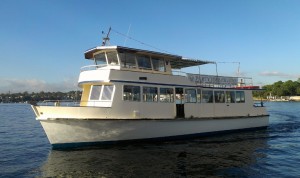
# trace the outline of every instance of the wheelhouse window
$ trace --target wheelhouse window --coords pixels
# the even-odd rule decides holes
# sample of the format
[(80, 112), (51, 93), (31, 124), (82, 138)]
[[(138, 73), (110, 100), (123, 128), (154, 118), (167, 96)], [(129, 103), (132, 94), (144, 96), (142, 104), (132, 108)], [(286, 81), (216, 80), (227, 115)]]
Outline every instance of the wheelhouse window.
[(121, 66), (125, 68), (135, 68), (137, 67), (136, 63), (136, 59), (134, 54), (130, 53), (122, 52), (117, 53), (119, 54), (120, 62), (121, 62)]
[(226, 91), (226, 103), (235, 103), (235, 97), (236, 99), (235, 95), (235, 91)]
[(107, 64), (106, 61), (105, 53), (99, 53), (94, 55), (95, 64), (98, 65), (106, 65)]
[(140, 86), (124, 85), (123, 88), (123, 100), (132, 101), (140, 101)]
[(185, 89), (185, 99), (187, 103), (196, 103), (197, 102), (196, 97), (196, 90), (194, 89)]
[(160, 88), (160, 102), (169, 103), (174, 102), (174, 92), (173, 88)]
[(165, 72), (165, 63), (163, 58), (153, 57), (151, 57), (152, 59), (153, 70), (163, 72)]
[(118, 61), (117, 52), (115, 51), (110, 51), (106, 52), (106, 53), (108, 64), (112, 65), (116, 65), (120, 63)]
[(148, 102), (157, 102), (158, 93), (158, 89), (155, 87), (143, 87), (143, 101)]
[(214, 91), (214, 99), (215, 103), (225, 103), (225, 92), (223, 91)]
[(137, 58), (138, 63), (138, 67), (141, 69), (152, 70), (152, 68), (150, 58), (149, 56), (142, 55), (138, 55)]
[(202, 103), (213, 103), (213, 91), (211, 90), (202, 90)]
[(245, 101), (245, 95), (244, 91), (236, 91), (236, 102), (239, 103), (244, 103)]
[(201, 89), (197, 89), (197, 101), (200, 102), (201, 102)]

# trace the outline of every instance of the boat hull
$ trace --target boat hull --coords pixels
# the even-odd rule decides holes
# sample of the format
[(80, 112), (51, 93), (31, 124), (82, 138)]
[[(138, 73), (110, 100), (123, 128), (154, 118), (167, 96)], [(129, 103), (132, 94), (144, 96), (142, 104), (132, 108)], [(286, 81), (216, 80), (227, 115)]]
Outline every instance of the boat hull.
[(260, 117), (227, 118), (209, 119), (174, 119), (170, 120), (164, 119), (135, 119), (137, 120), (130, 119), (126, 120), (102, 119), (87, 120), (79, 119), (70, 119), (40, 120), (50, 142), (54, 148), (87, 145), (125, 141), (155, 139), (169, 139), (198, 136), (202, 136), (219, 133), (237, 131), (237, 130), (252, 129), (267, 127), (269, 122), (269, 116), (262, 116)]

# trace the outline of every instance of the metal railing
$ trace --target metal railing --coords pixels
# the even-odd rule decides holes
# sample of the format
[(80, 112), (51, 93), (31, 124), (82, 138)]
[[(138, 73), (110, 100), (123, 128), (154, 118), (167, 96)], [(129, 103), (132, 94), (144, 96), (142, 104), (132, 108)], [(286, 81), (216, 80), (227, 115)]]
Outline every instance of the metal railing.
[(187, 78), (191, 81), (196, 83), (197, 85), (205, 87), (215, 87), (222, 88), (245, 87), (253, 86), (253, 82), (252, 78), (248, 77), (238, 77), (224, 76), (197, 74), (193, 74), (181, 71), (176, 70), (172, 70), (172, 74), (176, 76), (182, 76)]
[(38, 102), (37, 105), (40, 106), (75, 106), (73, 107), (77, 106), (80, 106), (80, 101), (70, 100), (45, 100), (41, 102)]
[(96, 70), (100, 68), (102, 68), (108, 66), (107, 64), (102, 64), (98, 65), (90, 65), (81, 67), (80, 72), (92, 70)]
[(178, 76), (182, 76), (187, 77), (187, 75), (188, 73), (182, 71), (176, 70), (172, 70), (172, 74)]
[(97, 101), (99, 100), (94, 101), (74, 100), (43, 100), (45, 101), (35, 103), (31, 103), (34, 105), (43, 106), (54, 106), (58, 107), (63, 106), (71, 107), (88, 106), (97, 106), (106, 105), (103, 103), (108, 103), (113, 101), (109, 100), (105, 101)]

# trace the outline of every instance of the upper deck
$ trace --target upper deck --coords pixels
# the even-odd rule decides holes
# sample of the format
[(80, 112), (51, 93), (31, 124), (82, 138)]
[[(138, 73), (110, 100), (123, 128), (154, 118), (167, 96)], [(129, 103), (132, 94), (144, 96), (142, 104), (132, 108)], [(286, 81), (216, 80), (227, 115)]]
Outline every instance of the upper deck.
[[(183, 73), (180, 69), (187, 67), (197, 66), (207, 64), (216, 64), (216, 62), (184, 58), (181, 56), (158, 52), (117, 46), (100, 46), (87, 50), (85, 53), (85, 58), (94, 61), (94, 65), (85, 66), (81, 68), (81, 75), (78, 83), (83, 83), (93, 81), (104, 81), (108, 82), (110, 77), (110, 69), (117, 70), (140, 72), (150, 74), (165, 74), (159, 78), (163, 79), (165, 75), (183, 76), (187, 78), (187, 84), (193, 84), (204, 87), (227, 88), (236, 88), (245, 89), (244, 85), (252, 87), (246, 89), (258, 89), (257, 87), (253, 87), (252, 78), (240, 77), (232, 77), (212, 75), (194, 74)], [(179, 78), (175, 77), (176, 81), (182, 84), (185, 83)], [(130, 76), (130, 80), (134, 80), (134, 78)], [(168, 82), (169, 79), (165, 79), (164, 82)], [(158, 80), (156, 76), (154, 82)], [(148, 76), (149, 79), (152, 78)]]
[(87, 50), (85, 53), (85, 58), (88, 59), (93, 60), (95, 65), (82, 68), (82, 70), (90, 70), (92, 66), (92, 68), (99, 68), (103, 67), (112, 69), (127, 70), (146, 72), (155, 73), (172, 74), (172, 69), (179, 69), (187, 67), (196, 66), (205, 64), (214, 63), (215, 62), (193, 59), (188, 59), (181, 56), (151, 51), (138, 49), (130, 48), (119, 46), (100, 46)]

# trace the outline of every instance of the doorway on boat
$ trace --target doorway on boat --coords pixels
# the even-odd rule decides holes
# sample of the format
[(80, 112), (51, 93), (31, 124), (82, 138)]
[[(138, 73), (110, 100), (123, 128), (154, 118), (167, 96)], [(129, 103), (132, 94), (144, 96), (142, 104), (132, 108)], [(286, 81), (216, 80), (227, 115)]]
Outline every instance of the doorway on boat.
[(185, 117), (184, 108), (184, 89), (182, 88), (175, 88), (175, 92), (176, 104), (176, 117), (179, 118), (183, 118)]

